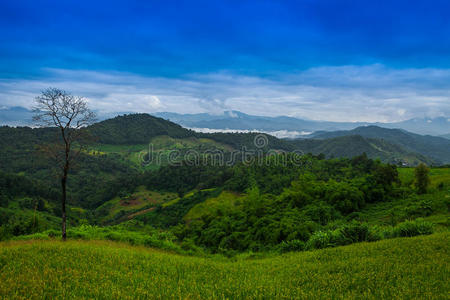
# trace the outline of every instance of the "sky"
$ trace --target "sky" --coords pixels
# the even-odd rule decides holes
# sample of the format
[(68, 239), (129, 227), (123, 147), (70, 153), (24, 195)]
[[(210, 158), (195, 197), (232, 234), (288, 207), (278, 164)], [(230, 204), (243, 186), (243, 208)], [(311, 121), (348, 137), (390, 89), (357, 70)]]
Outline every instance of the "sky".
[(45, 1), (0, 0), (0, 107), (20, 106), (32, 108), (35, 96), (49, 86), (63, 89), (87, 99), (91, 108), (102, 113), (121, 112), (162, 112), (195, 113), (204, 112), (219, 114), (229, 110), (237, 110), (248, 114), (271, 116), (285, 115), (308, 119), (338, 121), (394, 122), (417, 117), (450, 116), (450, 1), (326, 1), (322, 0), (274, 1), (255, 0), (251, 1), (169, 1)]

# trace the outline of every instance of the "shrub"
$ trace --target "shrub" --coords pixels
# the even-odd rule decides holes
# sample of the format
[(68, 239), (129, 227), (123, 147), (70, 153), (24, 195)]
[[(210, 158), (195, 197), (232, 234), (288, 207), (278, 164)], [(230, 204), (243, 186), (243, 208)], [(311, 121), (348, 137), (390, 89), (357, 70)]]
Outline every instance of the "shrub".
[(386, 231), (384, 227), (381, 227), (376, 225), (374, 226), (369, 227), (368, 240), (369, 242), (376, 241), (384, 239), (386, 235)]
[(394, 228), (392, 233), (394, 238), (395, 237), (410, 237), (420, 235), (425, 235), (432, 234), (434, 230), (434, 224), (430, 222), (424, 221), (424, 220), (420, 218), (413, 221), (407, 221), (397, 224)]
[(353, 243), (365, 241), (369, 241), (369, 226), (364, 223), (359, 223), (355, 221), (345, 225), (338, 229), (334, 235), (335, 241), (333, 242), (337, 245), (347, 245)]
[(423, 194), (427, 192), (427, 188), (430, 182), (429, 175), (430, 170), (429, 169), (425, 164), (421, 163), (415, 169), (415, 182), (414, 182), (417, 189), (418, 194)]
[(320, 249), (334, 246), (333, 241), (332, 231), (316, 231), (310, 238), (307, 242), (305, 248), (305, 249), (309, 250), (316, 249)]
[[(192, 255), (195, 254), (200, 255), (204, 254), (204, 252), (202, 248), (197, 246), (192, 238), (185, 238), (182, 243), (181, 245), (181, 249), (187, 253)], [(175, 244), (173, 243), (173, 245), (177, 245)]]
[(280, 244), (279, 248), (282, 253), (294, 251), (303, 251), (305, 248), (305, 242), (298, 240), (294, 239), (296, 240), (284, 241)]
[(364, 195), (359, 189), (347, 182), (330, 182), (327, 187), (326, 196), (327, 201), (343, 214), (348, 214), (352, 212), (360, 209), (364, 204)]
[(51, 230), (48, 230), (45, 232), (49, 238), (53, 238), (61, 235), (61, 232), (53, 229), (49, 229)]
[(407, 216), (410, 217), (417, 217), (428, 216), (432, 214), (433, 212), (432, 201), (428, 199), (424, 199), (420, 201), (420, 202), (412, 204), (404, 209)]
[(319, 223), (322, 225), (324, 225), (328, 223), (333, 220), (335, 220), (341, 217), (340, 214), (334, 207), (323, 201), (319, 201), (308, 205), (303, 208), (303, 212), (315, 222)]

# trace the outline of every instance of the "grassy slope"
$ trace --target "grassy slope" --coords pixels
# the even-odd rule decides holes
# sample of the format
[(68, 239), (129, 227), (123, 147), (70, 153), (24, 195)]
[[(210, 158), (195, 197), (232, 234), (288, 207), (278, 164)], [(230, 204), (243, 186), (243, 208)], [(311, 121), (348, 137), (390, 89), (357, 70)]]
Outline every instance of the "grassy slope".
[(177, 198), (176, 193), (166, 192), (165, 193), (154, 191), (149, 191), (143, 186), (139, 186), (136, 191), (136, 192), (126, 197), (122, 198), (118, 196), (106, 202), (96, 210), (102, 210), (107, 213), (97, 220), (101, 224), (118, 223), (121, 221), (126, 221), (143, 212), (153, 208), (158, 204), (171, 201)]
[[(440, 182), (446, 183), (450, 183), (450, 168), (430, 168), (429, 179), (430, 177), (430, 187), (431, 189), (435, 189)], [(399, 176), (400, 179), (403, 183), (408, 184), (412, 184), (414, 180), (414, 168), (398, 168)]]
[(112, 154), (110, 153), (119, 154), (121, 158), (128, 162), (130, 162), (136, 167), (154, 169), (158, 167), (158, 163), (152, 163), (144, 167), (142, 163), (146, 153), (152, 151), (160, 157), (161, 162), (165, 162), (165, 160), (171, 151), (179, 151), (183, 154), (183, 151), (192, 150), (198, 151), (198, 153), (202, 153), (206, 150), (216, 149), (225, 151), (229, 151), (233, 150), (231, 146), (206, 138), (197, 138), (193, 137), (181, 138), (175, 138), (167, 136), (158, 136), (149, 140), (148, 144), (135, 144), (131, 145), (123, 144), (97, 144), (91, 147), (87, 152), (92, 155)]
[(214, 298), (360, 298), (364, 299), (399, 298), (445, 298), (450, 290), (449, 281), (450, 233), (439, 233), (429, 236), (388, 240), (372, 243), (363, 243), (330, 249), (290, 254), (257, 260), (187, 257), (160, 251), (114, 243), (70, 241), (65, 243), (52, 241), (28, 242), (14, 242), (0, 244), (0, 298), (159, 298), (207, 299)]

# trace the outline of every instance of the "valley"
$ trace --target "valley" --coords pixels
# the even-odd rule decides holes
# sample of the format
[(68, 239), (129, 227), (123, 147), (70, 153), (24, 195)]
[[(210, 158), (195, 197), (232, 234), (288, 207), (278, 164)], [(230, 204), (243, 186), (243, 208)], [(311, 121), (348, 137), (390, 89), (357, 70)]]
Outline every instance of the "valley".
[[(420, 288), (393, 289), (394, 284), (410, 284), (406, 276), (384, 287), (369, 274), (409, 274), (430, 293), (442, 293), (448, 286), (442, 277), (448, 270), (443, 262), (449, 251), (445, 249), (449, 226), (450, 168), (418, 152), (426, 137), (408, 135), (408, 143), (398, 144), (384, 135), (387, 129), (391, 136), (399, 132), (388, 129), (362, 128), (350, 133), (338, 132), (331, 136), (323, 134), (312, 139), (287, 140), (256, 133), (197, 133), (165, 120), (142, 114), (121, 116), (86, 127), (96, 137), (81, 152), (68, 180), (68, 242), (60, 243), (60, 192), (52, 162), (41, 149), (54, 141), (57, 136), (52, 128), (1, 127), (0, 221), (0, 260), (4, 285), (0, 285), (0, 294), (7, 296), (13, 293), (53, 297), (121, 297), (128, 289), (113, 282), (127, 282), (117, 265), (128, 265), (136, 297), (163, 293), (177, 297), (240, 297), (249, 298), (284, 297), (308, 298), (312, 293), (330, 297), (342, 296), (352, 298), (362, 294), (373, 299), (383, 295), (407, 297), (418, 295)], [(418, 190), (415, 166), (423, 163), (434, 165), (426, 171), (429, 179), (424, 193)], [(73, 280), (70, 295), (58, 287), (58, 281), (50, 281), (62, 267)], [(77, 280), (77, 274), (88, 266), (88, 257), (96, 257), (97, 261), (117, 261), (96, 266), (84, 279)], [(103, 289), (84, 289), (85, 280), (95, 280), (98, 272), (106, 273)], [(418, 256), (421, 250), (430, 254), (422, 264), (412, 266), (405, 256)], [(34, 266), (21, 262), (40, 252)], [(35, 268), (50, 275), (43, 281), (37, 279)], [(356, 279), (360, 288), (370, 281), (372, 287), (364, 291), (353, 288)], [(384, 255), (396, 257), (398, 264), (392, 265)], [(69, 262), (66, 253), (78, 257), (76, 262)], [(364, 268), (354, 266), (355, 261), (368, 263)], [(178, 288), (167, 277), (177, 276)], [(332, 280), (334, 288), (325, 288), (324, 283)], [(376, 266), (391, 264), (388, 272)], [(372, 135), (373, 130), (381, 132), (382, 139)], [(432, 272), (425, 271), (430, 264), (436, 264)], [(344, 274), (349, 270), (357, 275), (351, 278)], [(33, 274), (29, 279), (13, 274)], [(63, 258), (55, 261), (49, 252)], [(154, 274), (150, 282), (143, 274)], [(16, 284), (6, 280), (14, 275)], [(217, 284), (198, 284), (198, 280)], [(42, 255), (50, 257), (48, 261), (41, 260)], [(151, 264), (160, 271), (150, 271)], [(271, 281), (264, 274), (270, 270)], [(313, 270), (319, 272), (311, 280)], [(228, 289), (236, 284), (241, 288)]]

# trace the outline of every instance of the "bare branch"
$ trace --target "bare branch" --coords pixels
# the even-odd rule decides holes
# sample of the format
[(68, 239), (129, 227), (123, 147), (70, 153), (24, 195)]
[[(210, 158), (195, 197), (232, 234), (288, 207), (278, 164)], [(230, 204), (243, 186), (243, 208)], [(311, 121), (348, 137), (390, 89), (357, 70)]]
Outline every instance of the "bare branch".
[[(86, 139), (83, 137), (89, 133), (83, 128), (95, 122), (95, 114), (89, 110), (86, 100), (81, 97), (74, 96), (62, 90), (54, 88), (48, 88), (41, 93), (36, 99), (36, 105), (34, 109), (35, 114), (33, 119), (38, 126), (45, 127), (54, 127), (58, 128), (61, 134), (62, 142), (46, 146), (42, 148), (54, 161), (61, 171), (62, 201), (62, 236), (64, 241), (66, 237), (66, 186), (68, 173), (73, 161), (76, 159), (83, 149), (83, 143)], [(73, 149), (73, 145), (79, 146), (75, 152)]]

